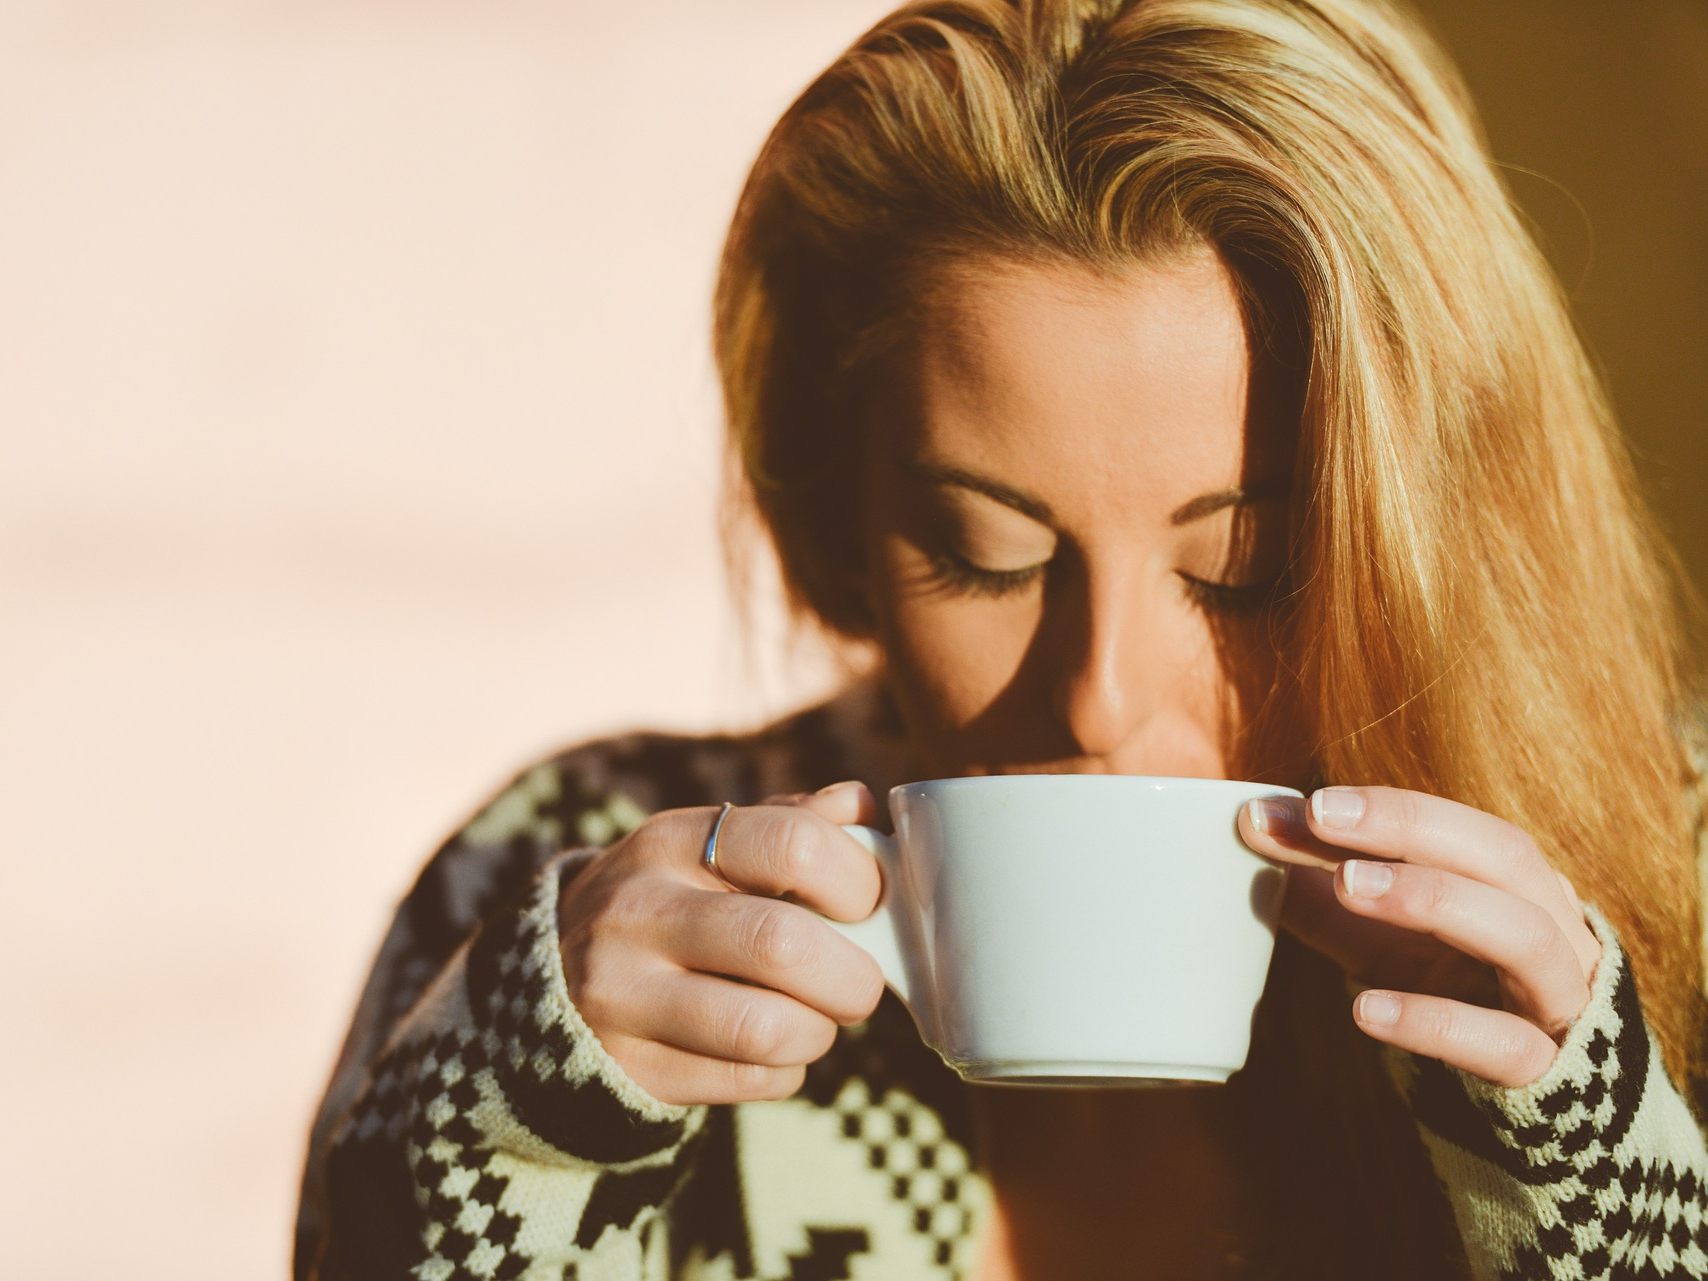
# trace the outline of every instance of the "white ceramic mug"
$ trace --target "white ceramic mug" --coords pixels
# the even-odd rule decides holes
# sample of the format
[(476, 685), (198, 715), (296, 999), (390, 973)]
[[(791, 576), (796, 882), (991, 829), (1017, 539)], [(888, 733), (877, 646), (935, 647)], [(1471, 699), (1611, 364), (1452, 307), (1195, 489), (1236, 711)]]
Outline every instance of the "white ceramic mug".
[(1251, 798), (1301, 793), (1274, 785), (1209, 779), (1061, 774), (964, 777), (902, 784), (888, 794), (896, 837), (862, 825), (846, 827), (882, 864), (884, 889), (877, 910), (865, 922), (831, 924), (874, 956), (930, 1046), (965, 1080), (1019, 1084), (1120, 1085), (1224, 1081), (1246, 1061), (1255, 1010), (1272, 956), (1283, 883), (1283, 869), (1252, 852), (1237, 835), (1237, 812)]

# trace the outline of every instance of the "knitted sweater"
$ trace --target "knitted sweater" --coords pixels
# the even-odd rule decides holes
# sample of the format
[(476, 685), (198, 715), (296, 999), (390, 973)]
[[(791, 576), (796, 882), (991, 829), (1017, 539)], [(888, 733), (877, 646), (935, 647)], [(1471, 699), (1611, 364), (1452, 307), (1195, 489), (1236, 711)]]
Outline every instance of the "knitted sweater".
[[(355, 1278), (784, 1281), (837, 1278), (939, 1281), (971, 1274), (992, 1191), (975, 1158), (968, 1090), (923, 1044), (893, 994), (809, 1068), (803, 1090), (788, 1100), (705, 1107), (667, 1105), (638, 1086), (603, 1048), (567, 996), (555, 922), (560, 886), (601, 849), (657, 810), (731, 800), (740, 805), (854, 776), (886, 785), (884, 735), (897, 732), (887, 701), (858, 683), (839, 698), (744, 736), (623, 735), (585, 744), (526, 770), (438, 851), (398, 910), (365, 988), (312, 1131), (297, 1223), (296, 1281)], [(1708, 1278), (1708, 1157), (1701, 1125), (1662, 1067), (1616, 933), (1592, 904), (1585, 913), (1603, 948), (1589, 1000), (1544, 1077), (1523, 1088), (1501, 1088), (1436, 1061), (1384, 1048), (1385, 1076), (1405, 1105), (1457, 1233), (1454, 1269), (1473, 1278)]]

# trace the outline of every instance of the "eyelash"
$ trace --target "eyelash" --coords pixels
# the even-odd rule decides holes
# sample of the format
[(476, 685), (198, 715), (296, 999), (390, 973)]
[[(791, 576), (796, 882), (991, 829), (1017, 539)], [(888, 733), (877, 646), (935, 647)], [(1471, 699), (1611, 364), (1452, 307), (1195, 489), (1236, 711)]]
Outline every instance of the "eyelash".
[[(938, 549), (927, 552), (936, 580), (958, 593), (986, 597), (1003, 597), (1025, 587), (1042, 572), (1042, 565), (1020, 570), (994, 571), (982, 570), (952, 553)], [(1256, 614), (1271, 604), (1277, 583), (1263, 583), (1244, 586), (1212, 583), (1181, 574), (1189, 598), (1202, 607), (1230, 614)]]

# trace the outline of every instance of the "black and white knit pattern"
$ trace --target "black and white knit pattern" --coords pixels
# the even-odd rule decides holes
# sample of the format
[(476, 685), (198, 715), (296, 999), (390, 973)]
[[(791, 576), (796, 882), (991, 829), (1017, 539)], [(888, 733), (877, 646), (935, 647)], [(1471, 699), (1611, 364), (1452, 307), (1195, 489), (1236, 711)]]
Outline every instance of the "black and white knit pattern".
[[(331, 1145), (334, 1169), (354, 1164), (382, 1174), (385, 1184), (406, 1183), (419, 1213), (382, 1246), (392, 1265), (424, 1281), (491, 1281), (496, 1278), (639, 1276), (646, 1230), (685, 1176), (687, 1158), (707, 1109), (670, 1107), (647, 1097), (623, 1075), (568, 1004), (556, 948), (555, 916), (559, 882), (554, 867), (541, 876), (527, 898), (494, 914), (459, 959), (424, 996), (398, 1042), (377, 1067), (372, 1086)], [(400, 1159), (408, 1174), (386, 1168)]]
[(1432, 1158), (1448, 1189), (1477, 1275), (1508, 1281), (1549, 1281), (1708, 1278), (1708, 1190), (1703, 1183), (1708, 1164), (1701, 1128), (1670, 1081), (1642, 1016), (1637, 989), (1614, 929), (1592, 905), (1585, 914), (1603, 946), (1588, 1005), (1566, 1037), (1549, 1073), (1524, 1088), (1502, 1088), (1434, 1060), (1391, 1051), (1387, 1061), (1413, 1110)]
[[(655, 810), (730, 800), (740, 805), (854, 776), (884, 784), (878, 737), (896, 732), (893, 710), (856, 687), (852, 694), (745, 736), (625, 735), (579, 747), (526, 770), (439, 851), (399, 909), (368, 982), (312, 1134), (299, 1215), (295, 1281), (391, 1277), (540, 1281), (952, 1281), (970, 1274), (992, 1193), (975, 1163), (966, 1087), (918, 1040), (899, 1001), (887, 996), (867, 1023), (844, 1030), (792, 1100), (711, 1108), (673, 1108), (643, 1092), (605, 1051), (568, 999), (555, 924), (560, 881)], [(1665, 1074), (1616, 934), (1593, 905), (1585, 911), (1604, 948), (1589, 1000), (1547, 1075), (1520, 1090), (1498, 1087), (1436, 1061), (1385, 1049), (1390, 1079), (1412, 1112), (1475, 1281), (1708, 1278), (1708, 1157), (1701, 1123)]]

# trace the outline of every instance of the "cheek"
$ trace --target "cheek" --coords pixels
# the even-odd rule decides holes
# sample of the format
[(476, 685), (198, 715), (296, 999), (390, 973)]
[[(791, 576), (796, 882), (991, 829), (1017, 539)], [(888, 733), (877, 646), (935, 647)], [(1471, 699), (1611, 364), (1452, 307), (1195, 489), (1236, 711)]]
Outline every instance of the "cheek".
[(1220, 736), (1226, 775), (1299, 787), (1311, 777), (1310, 724), (1297, 684), (1270, 639), (1268, 622), (1248, 622), (1211, 629), (1216, 651), (1216, 696), (1221, 718)]
[(1036, 631), (1036, 606), (1011, 600), (956, 595), (928, 581), (929, 568), (918, 555), (900, 543), (888, 543), (880, 549), (873, 605), (879, 631), (878, 638), (894, 678), (903, 683), (920, 713), (940, 728), (966, 723), (990, 705), (1015, 678)]

